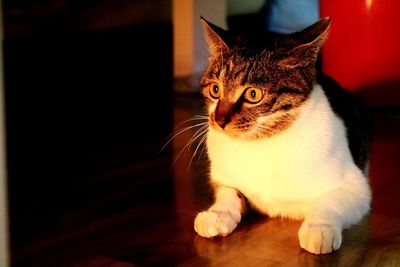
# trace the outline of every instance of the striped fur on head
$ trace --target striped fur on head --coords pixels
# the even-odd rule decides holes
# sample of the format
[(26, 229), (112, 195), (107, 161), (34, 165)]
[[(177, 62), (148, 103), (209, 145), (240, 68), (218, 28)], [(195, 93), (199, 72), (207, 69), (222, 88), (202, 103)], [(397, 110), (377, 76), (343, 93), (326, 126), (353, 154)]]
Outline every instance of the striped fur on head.
[(318, 53), (329, 31), (330, 19), (325, 18), (312, 25), (301, 32), (289, 35), (267, 34), (261, 37), (247, 36), (236, 36), (202, 19), (210, 51), (209, 65), (204, 74), (201, 83), (209, 114), (210, 126), (222, 131), (231, 136), (249, 139), (263, 138), (277, 134), (287, 128), (296, 117), (296, 110), (307, 98), (316, 80), (316, 70), (315, 65)]

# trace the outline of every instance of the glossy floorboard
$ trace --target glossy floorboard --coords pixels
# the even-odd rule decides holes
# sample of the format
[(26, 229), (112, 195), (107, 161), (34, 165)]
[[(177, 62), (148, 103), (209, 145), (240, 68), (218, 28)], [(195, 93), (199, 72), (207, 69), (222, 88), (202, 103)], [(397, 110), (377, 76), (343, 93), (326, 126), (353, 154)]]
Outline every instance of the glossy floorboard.
[[(307, 253), (299, 248), (297, 232), (301, 222), (284, 219), (273, 219), (251, 214), (245, 217), (235, 232), (226, 238), (207, 239), (199, 237), (193, 230), (193, 220), (197, 212), (206, 208), (213, 200), (207, 183), (207, 160), (200, 146), (196, 156), (192, 158), (193, 152), (197, 147), (195, 142), (190, 151), (182, 150), (197, 129), (192, 129), (177, 136), (168, 148), (156, 158), (109, 171), (83, 180), (86, 187), (108, 189), (112, 184), (114, 189), (109, 191), (106, 198), (96, 200), (83, 207), (68, 212), (57, 220), (39, 236), (13, 250), (13, 266), (85, 266), (89, 267), (108, 266), (118, 267), (133, 266), (400, 266), (400, 116), (389, 113), (374, 113), (374, 137), (371, 162), (371, 176), (370, 181), (373, 191), (373, 211), (359, 224), (345, 231), (342, 248), (337, 252), (327, 255), (318, 256)], [(175, 98), (174, 113), (175, 126), (191, 117), (201, 111), (201, 99), (194, 97), (181, 97)], [(149, 147), (161, 146), (165, 139), (161, 137), (150, 141)], [(178, 127), (190, 125), (188, 121)], [(113, 212), (104, 212), (105, 207)]]

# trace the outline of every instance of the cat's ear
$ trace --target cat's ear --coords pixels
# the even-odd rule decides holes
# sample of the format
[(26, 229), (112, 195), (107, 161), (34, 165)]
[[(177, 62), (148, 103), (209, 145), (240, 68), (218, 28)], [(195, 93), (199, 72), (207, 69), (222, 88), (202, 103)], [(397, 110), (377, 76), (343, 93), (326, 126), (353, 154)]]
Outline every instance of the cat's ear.
[(212, 57), (216, 57), (226, 53), (229, 49), (226, 39), (228, 38), (228, 32), (204, 19), (205, 18), (201, 17), (201, 21), (205, 32), (205, 35), (211, 55)]
[(295, 40), (300, 43), (295, 47), (289, 51), (285, 57), (278, 61), (279, 65), (286, 68), (291, 68), (302, 67), (311, 64), (315, 64), (319, 52), (322, 46), (327, 38), (329, 32), (331, 21), (330, 17), (325, 17), (302, 31), (297, 33), (292, 34), (288, 36), (291, 39)]

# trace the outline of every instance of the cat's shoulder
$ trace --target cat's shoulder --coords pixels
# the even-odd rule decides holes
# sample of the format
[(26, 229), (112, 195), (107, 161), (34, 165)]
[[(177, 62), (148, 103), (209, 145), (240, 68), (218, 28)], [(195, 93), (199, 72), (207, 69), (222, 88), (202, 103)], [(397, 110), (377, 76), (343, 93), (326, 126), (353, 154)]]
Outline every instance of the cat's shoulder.
[(346, 127), (349, 127), (351, 125), (357, 125), (357, 127), (367, 127), (369, 120), (369, 114), (368, 110), (361, 100), (349, 91), (340, 86), (340, 84), (330, 77), (324, 74), (320, 74), (317, 80), (326, 96), (331, 107), (333, 111), (338, 117), (344, 121)]
[[(340, 84), (330, 77), (324, 74), (319, 74), (317, 78), (318, 83), (320, 84), (334, 112), (341, 118), (345, 118), (356, 115), (364, 117), (367, 116), (367, 110), (360, 100), (354, 95), (350, 92), (342, 87)], [(354, 113), (357, 112), (357, 114)]]

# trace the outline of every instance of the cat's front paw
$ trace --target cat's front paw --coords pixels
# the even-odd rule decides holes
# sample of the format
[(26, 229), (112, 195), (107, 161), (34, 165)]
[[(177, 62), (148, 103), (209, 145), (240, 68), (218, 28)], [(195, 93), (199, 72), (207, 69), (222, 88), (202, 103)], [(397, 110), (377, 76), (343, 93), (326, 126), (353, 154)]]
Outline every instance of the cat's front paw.
[(196, 232), (201, 236), (209, 238), (217, 236), (227, 236), (237, 227), (237, 223), (229, 212), (205, 211), (198, 213), (195, 219), (194, 226)]
[(317, 254), (327, 254), (339, 249), (342, 241), (341, 228), (328, 224), (321, 224), (303, 223), (299, 231), (299, 236), (300, 246), (304, 249), (312, 253)]

